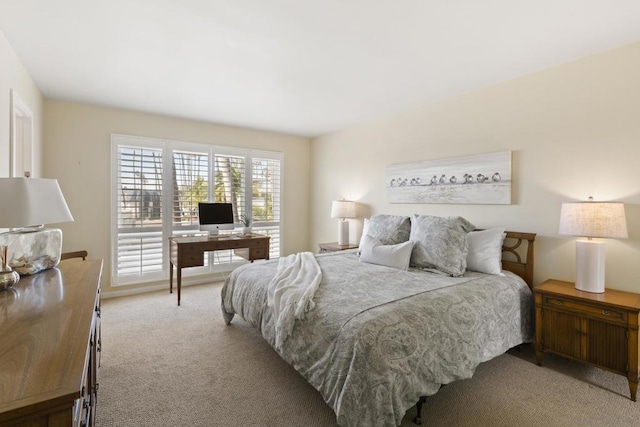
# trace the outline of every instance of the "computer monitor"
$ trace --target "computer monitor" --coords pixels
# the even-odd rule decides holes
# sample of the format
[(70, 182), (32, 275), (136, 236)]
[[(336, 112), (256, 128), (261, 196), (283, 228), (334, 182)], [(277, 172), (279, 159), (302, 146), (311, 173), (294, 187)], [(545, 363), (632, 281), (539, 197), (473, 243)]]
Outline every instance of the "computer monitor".
[(235, 227), (233, 213), (233, 208), (231, 203), (222, 203), (200, 202), (198, 205), (200, 231), (208, 231), (210, 235), (217, 235), (219, 230), (233, 230)]

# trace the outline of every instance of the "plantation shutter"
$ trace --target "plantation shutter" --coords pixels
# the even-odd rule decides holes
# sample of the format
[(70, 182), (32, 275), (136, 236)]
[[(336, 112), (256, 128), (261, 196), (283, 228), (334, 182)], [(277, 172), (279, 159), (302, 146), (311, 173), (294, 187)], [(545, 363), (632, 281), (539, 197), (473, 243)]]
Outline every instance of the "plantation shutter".
[[(233, 206), (233, 211), (234, 223), (239, 224), (241, 215), (245, 213), (246, 203), (245, 193), (246, 165), (246, 161), (245, 156), (237, 156), (217, 153), (213, 155), (214, 163), (213, 175), (215, 184), (213, 190), (213, 201), (219, 203), (231, 203)], [(214, 265), (227, 264), (234, 262), (241, 262), (242, 258), (235, 256), (232, 250), (227, 251), (217, 251), (212, 253)]]
[(252, 214), (254, 226), (254, 230), (271, 237), (270, 242), (270, 258), (277, 258), (280, 254), (280, 225), (281, 203), (281, 160), (277, 158), (252, 157)]
[(116, 273), (118, 277), (132, 276), (136, 277), (161, 275), (163, 267), (163, 243), (162, 239), (163, 203), (162, 177), (163, 173), (163, 150), (159, 149), (121, 145), (117, 149), (117, 164), (116, 168), (117, 192), (116, 220), (117, 224), (116, 249)]
[(205, 202), (209, 200), (209, 154), (206, 152), (202, 153), (173, 150), (172, 178), (172, 208), (171, 210), (173, 231), (198, 230), (199, 223), (198, 212), (198, 202)]

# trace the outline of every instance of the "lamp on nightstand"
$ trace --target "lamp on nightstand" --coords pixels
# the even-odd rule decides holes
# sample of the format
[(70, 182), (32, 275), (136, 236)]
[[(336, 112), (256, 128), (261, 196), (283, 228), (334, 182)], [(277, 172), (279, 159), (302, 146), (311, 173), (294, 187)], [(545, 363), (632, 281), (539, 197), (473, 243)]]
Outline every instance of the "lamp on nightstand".
[(605, 293), (605, 246), (604, 241), (593, 238), (627, 238), (628, 236), (624, 207), (623, 203), (607, 202), (596, 202), (590, 197), (588, 202), (568, 203), (562, 203), (559, 233), (565, 235), (570, 235), (583, 237), (576, 241), (576, 281), (575, 286), (578, 290), (595, 293)]
[(339, 232), (338, 245), (345, 245), (349, 244), (349, 223), (346, 218), (356, 218), (356, 205), (355, 201), (343, 200), (332, 201), (331, 218), (340, 218), (339, 225)]

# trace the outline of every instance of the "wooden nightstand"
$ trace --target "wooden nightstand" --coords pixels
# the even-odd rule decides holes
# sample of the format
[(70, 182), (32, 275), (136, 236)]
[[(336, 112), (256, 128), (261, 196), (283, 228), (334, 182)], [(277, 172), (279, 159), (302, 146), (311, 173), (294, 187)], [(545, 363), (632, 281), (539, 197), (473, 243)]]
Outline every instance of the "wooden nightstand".
[(334, 252), (351, 249), (355, 249), (359, 247), (359, 245), (355, 244), (340, 245), (336, 242), (332, 242), (330, 243), (320, 243), (319, 245), (320, 253), (325, 253)]
[(544, 352), (549, 352), (596, 366), (627, 377), (629, 384), (631, 400), (636, 401), (636, 396), (639, 377), (639, 352), (638, 329), (640, 310), (640, 294), (608, 289), (602, 294), (590, 293), (576, 290), (573, 283), (554, 280), (548, 280), (542, 284), (534, 287), (536, 319), (536, 358), (539, 366), (542, 361)]

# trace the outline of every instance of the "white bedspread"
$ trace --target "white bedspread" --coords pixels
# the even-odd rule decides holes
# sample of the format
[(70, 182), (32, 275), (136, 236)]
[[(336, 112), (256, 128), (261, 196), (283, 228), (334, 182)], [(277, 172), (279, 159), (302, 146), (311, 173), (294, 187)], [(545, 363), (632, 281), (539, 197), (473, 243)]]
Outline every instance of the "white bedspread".
[(296, 319), (303, 320), (306, 313), (315, 307), (313, 297), (322, 279), (322, 273), (319, 265), (313, 253), (309, 252), (299, 252), (279, 259), (278, 267), (275, 275), (268, 285), (268, 297), (267, 306), (273, 310), (276, 328), (276, 348), (280, 349), (293, 330)]

